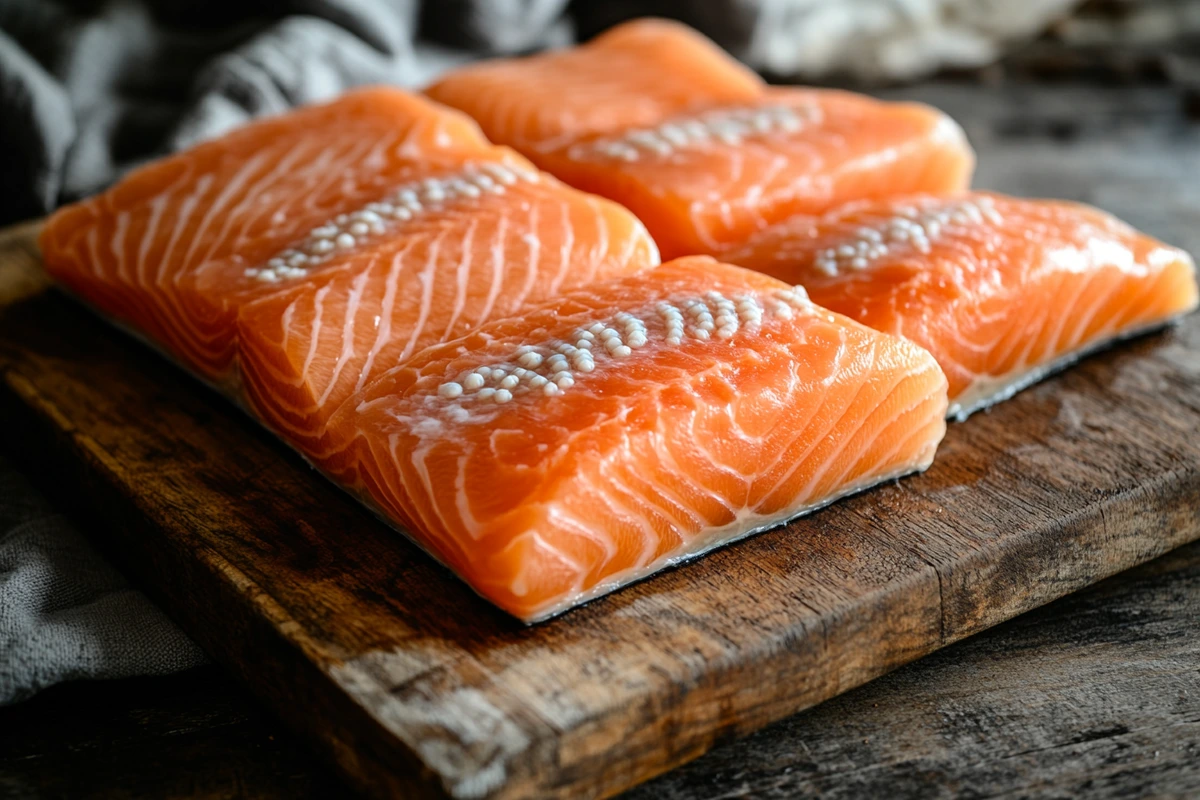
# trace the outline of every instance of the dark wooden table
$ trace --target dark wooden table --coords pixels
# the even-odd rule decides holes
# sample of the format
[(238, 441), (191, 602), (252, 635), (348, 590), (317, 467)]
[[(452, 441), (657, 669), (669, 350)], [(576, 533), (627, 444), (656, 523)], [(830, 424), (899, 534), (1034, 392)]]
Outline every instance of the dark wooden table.
[[(713, 752), (628, 794), (633, 798), (880, 796), (1200, 797), (1200, 548), (1198, 543), (969, 639), (865, 686)], [(171, 677), (58, 686), (21, 705), (0, 709), (0, 797), (202, 797), (304, 798), (343, 795), (338, 779), (299, 745), (252, 698), (212, 667)], [(1166, 239), (1200, 253), (1200, 125), (1187, 119), (1180, 94), (1166, 86), (1007, 85), (935, 84), (891, 92), (939, 104), (962, 121), (981, 155), (978, 186), (1021, 194), (1058, 196), (1093, 202)]]

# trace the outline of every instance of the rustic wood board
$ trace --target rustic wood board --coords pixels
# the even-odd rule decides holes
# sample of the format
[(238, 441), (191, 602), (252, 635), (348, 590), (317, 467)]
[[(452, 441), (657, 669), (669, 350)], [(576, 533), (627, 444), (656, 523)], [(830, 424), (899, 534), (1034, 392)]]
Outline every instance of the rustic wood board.
[[(859, 688), (719, 748), (624, 795), (622, 800), (787, 800), (807, 797), (840, 800), (1022, 797), (1116, 800), (1200, 797), (1200, 638), (1194, 624), (1200, 617), (1200, 541), (948, 647)], [(325, 800), (347, 796), (346, 786), (252, 697), (218, 668), (210, 666), (170, 676), (63, 683), (17, 705), (0, 707), (0, 798), (42, 798), (221, 800)]]
[(205, 648), (337, 764), (356, 785), (377, 796), (591, 796), (611, 794), (697, 756), (709, 747), (845, 691), (908, 661), (1200, 536), (1200, 318), (1104, 354), (952, 429), (928, 473), (879, 489), (649, 580), (540, 626), (525, 628), (496, 611), (327, 483), (224, 400), (46, 287), (27, 226), (0, 236), (0, 407), (5, 413), (4, 435), (42, 475), (44, 485), (103, 520), (103, 540)]

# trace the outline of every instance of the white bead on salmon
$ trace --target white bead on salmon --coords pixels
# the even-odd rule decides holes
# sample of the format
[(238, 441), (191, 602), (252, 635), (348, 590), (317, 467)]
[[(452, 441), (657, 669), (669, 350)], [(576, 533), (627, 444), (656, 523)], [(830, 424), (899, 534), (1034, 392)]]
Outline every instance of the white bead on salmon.
[[(608, 319), (579, 325), (566, 339), (551, 339), (536, 345), (518, 345), (507, 360), (484, 364), (459, 374), (457, 381), (447, 381), (438, 387), (439, 396), (447, 400), (470, 399), (499, 405), (530, 395), (552, 398), (572, 388), (587, 375), (609, 363), (608, 369), (617, 369), (616, 362), (634, 357), (635, 351), (650, 344), (654, 337), (665, 347), (678, 347), (688, 338), (700, 342), (727, 341), (743, 330), (757, 330), (766, 316), (782, 319), (793, 319), (797, 309), (811, 311), (813, 307), (802, 285), (772, 290), (765, 295), (739, 294), (730, 297), (712, 290), (699, 297), (679, 297), (672, 302), (662, 301), (637, 313), (619, 312)], [(448, 405), (454, 419), (469, 419), (461, 414), (461, 405)], [(646, 321), (657, 317), (657, 326), (649, 328)]]
[(711, 110), (700, 114), (671, 120), (653, 128), (637, 128), (629, 130), (617, 137), (605, 137), (571, 148), (569, 154), (573, 157), (599, 156), (629, 162), (639, 161), (644, 154), (665, 157), (683, 149), (701, 145), (714, 139), (729, 146), (739, 146), (746, 138), (760, 138), (782, 133), (791, 133), (821, 120), (823, 113), (817, 105), (800, 106), (774, 105), (755, 107), (735, 107)]
[(427, 204), (432, 204), (440, 208), (451, 202), (478, 200), (484, 193), (503, 194), (508, 186), (521, 182), (536, 183), (541, 180), (538, 172), (523, 166), (513, 166), (492, 162), (470, 163), (458, 172), (441, 177), (431, 177), (403, 185), (381, 200), (371, 202), (356, 210), (336, 215), (333, 219), (313, 228), (306, 239), (269, 259), (252, 274), (247, 270), (247, 276), (266, 282), (274, 282), (282, 278), (295, 278), (306, 273), (301, 267), (311, 267), (329, 259), (335, 251), (349, 251), (359, 246), (371, 237), (385, 233), (390, 225), (407, 221), (430, 210)]
[(819, 251), (814, 258), (813, 266), (820, 272), (832, 278), (843, 270), (861, 271), (869, 268), (879, 259), (892, 253), (895, 248), (914, 250), (924, 256), (932, 252), (933, 244), (955, 228), (988, 223), (997, 225), (1003, 222), (1003, 216), (995, 209), (995, 200), (987, 195), (974, 198), (949, 200), (925, 199), (916, 204), (898, 205), (893, 210), (894, 216), (875, 225), (860, 226), (855, 233), (855, 239)]

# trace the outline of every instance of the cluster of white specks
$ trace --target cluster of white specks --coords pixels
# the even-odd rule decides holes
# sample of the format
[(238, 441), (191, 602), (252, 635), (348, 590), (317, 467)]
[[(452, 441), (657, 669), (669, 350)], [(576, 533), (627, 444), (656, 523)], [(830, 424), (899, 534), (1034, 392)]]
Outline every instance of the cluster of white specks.
[[(645, 324), (639, 317), (623, 312), (614, 316), (614, 321), (620, 329), (630, 348), (636, 349), (645, 345), (648, 340)], [(619, 349), (619, 345), (615, 350), (610, 348), (610, 352), (616, 353)], [(621, 351), (620, 356), (628, 354)]]
[(502, 404), (510, 402), (514, 397), (531, 392), (539, 392), (546, 396), (553, 396), (573, 386), (575, 382), (575, 374), (592, 372), (596, 366), (590, 349), (597, 336), (592, 330), (598, 329), (603, 332), (610, 329), (603, 325), (597, 325), (586, 331), (578, 331), (576, 344), (556, 340), (542, 348), (523, 346), (517, 349), (513, 359), (462, 373), (455, 380), (441, 384), (438, 388), (439, 397), (450, 400), (468, 396), (480, 401)]
[(873, 261), (888, 254), (891, 247), (909, 246), (924, 254), (930, 253), (932, 243), (947, 227), (983, 224), (984, 220), (998, 225), (1002, 220), (992, 197), (982, 196), (977, 198), (961, 200), (939, 206), (922, 208), (912, 205), (898, 206), (894, 217), (877, 227), (864, 227), (856, 231), (856, 240), (823, 250), (816, 256), (815, 267), (828, 276), (837, 276), (842, 269), (863, 270), (870, 266)]
[(667, 156), (679, 149), (714, 140), (733, 146), (741, 144), (746, 138), (798, 131), (806, 125), (819, 120), (822, 111), (816, 106), (767, 105), (758, 107), (717, 109), (692, 117), (672, 120), (656, 127), (632, 129), (614, 138), (605, 138), (583, 145), (572, 153), (573, 157), (593, 153), (620, 160), (632, 162), (637, 161), (645, 154)]
[(327, 260), (336, 253), (349, 250), (373, 235), (383, 234), (390, 226), (412, 219), (424, 211), (440, 208), (456, 200), (477, 198), (485, 193), (503, 194), (507, 188), (521, 181), (537, 182), (540, 178), (537, 172), (523, 167), (487, 162), (469, 165), (459, 172), (440, 178), (430, 178), (402, 185), (381, 201), (369, 203), (360, 210), (340, 215), (313, 230), (302, 242), (269, 259), (264, 266), (246, 270), (246, 276), (270, 283), (283, 279), (301, 277), (311, 268)]
[(805, 288), (799, 284), (787, 289), (778, 289), (773, 291), (767, 308), (773, 315), (783, 319), (792, 319), (794, 315), (794, 309), (811, 310), (813, 306)]
[(685, 331), (685, 325), (682, 312), (675, 306), (666, 302), (661, 302), (656, 305), (656, 310), (659, 316), (663, 321), (666, 333), (665, 340), (668, 345), (675, 346), (681, 344)]
[(743, 327), (753, 331), (761, 324), (764, 308), (759, 299), (750, 295), (736, 295), (730, 298), (712, 290), (701, 297), (684, 299), (677, 305), (669, 303), (658, 303), (656, 310), (666, 329), (666, 343), (673, 345), (681, 343), (685, 335), (701, 340), (707, 340), (711, 338), (729, 339)]
[[(636, 313), (619, 312), (607, 322), (598, 322), (577, 329), (565, 340), (552, 340), (541, 346), (523, 345), (508, 360), (462, 372), (453, 380), (438, 385), (438, 396), (446, 400), (472, 399), (504, 405), (523, 393), (539, 392), (547, 397), (557, 395), (574, 385), (579, 375), (594, 372), (597, 358), (624, 359), (649, 343), (649, 334), (645, 320)], [(796, 309), (808, 309), (812, 305), (802, 286), (776, 290), (761, 298), (747, 293), (728, 297), (714, 290), (700, 297), (685, 297), (673, 302), (663, 301), (656, 304), (654, 310), (662, 323), (663, 342), (670, 347), (681, 344), (685, 336), (700, 340), (729, 339), (742, 329), (753, 331), (758, 329), (766, 312), (783, 319), (792, 319)], [(453, 416), (462, 419), (465, 412), (460, 404), (450, 408)]]

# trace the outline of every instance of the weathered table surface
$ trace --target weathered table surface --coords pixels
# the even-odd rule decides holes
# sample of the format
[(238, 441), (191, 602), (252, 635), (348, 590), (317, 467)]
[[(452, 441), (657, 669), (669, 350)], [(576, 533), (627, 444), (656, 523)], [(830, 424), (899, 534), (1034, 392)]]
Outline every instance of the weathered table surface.
[[(1032, 793), (1068, 796), (1076, 793), (1189, 795), (1200, 792), (1200, 632), (1200, 547), (1191, 546), (1149, 565), (943, 651), (867, 686), (721, 749), (634, 792), (637, 797), (787, 796), (810, 791), (849, 796), (887, 792), (903, 795)], [(333, 780), (245, 696), (212, 671), (173, 678), (63, 687), (21, 706), (0, 711), (0, 796), (324, 796), (338, 790)], [(1176, 98), (1167, 90), (932, 86), (901, 93), (935, 102), (961, 119), (982, 155), (979, 185), (1022, 194), (1056, 195), (1094, 202), (1169, 240), (1200, 251), (1200, 184), (1200, 130), (1183, 121)]]

